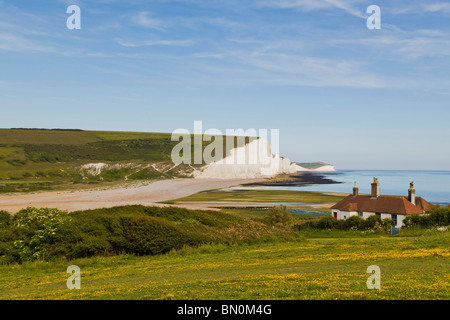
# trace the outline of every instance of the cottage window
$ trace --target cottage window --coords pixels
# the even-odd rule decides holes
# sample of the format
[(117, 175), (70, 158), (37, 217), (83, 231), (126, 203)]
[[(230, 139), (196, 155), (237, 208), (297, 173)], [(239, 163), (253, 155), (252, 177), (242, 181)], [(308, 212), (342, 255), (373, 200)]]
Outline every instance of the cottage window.
[(392, 213), (391, 218), (394, 222), (396, 226), (397, 224), (397, 214), (393, 214)]

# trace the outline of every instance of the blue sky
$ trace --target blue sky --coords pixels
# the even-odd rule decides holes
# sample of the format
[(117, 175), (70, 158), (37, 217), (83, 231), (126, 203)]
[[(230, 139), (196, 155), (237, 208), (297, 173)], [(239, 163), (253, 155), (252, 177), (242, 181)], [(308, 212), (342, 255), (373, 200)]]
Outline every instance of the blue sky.
[[(0, 127), (78, 128), (92, 130), (171, 132), (179, 127), (193, 130), (193, 121), (202, 120), (204, 128), (231, 129), (280, 129), (280, 153), (294, 161), (326, 161), (341, 169), (409, 169), (450, 170), (450, 1), (346, 0), (192, 0), (120, 1), (110, 0), (70, 1), (0, 1)], [(366, 27), (367, 9), (371, 4), (381, 7), (381, 30), (370, 30)], [(73, 3), (81, 8), (81, 30), (68, 30), (66, 9)]]

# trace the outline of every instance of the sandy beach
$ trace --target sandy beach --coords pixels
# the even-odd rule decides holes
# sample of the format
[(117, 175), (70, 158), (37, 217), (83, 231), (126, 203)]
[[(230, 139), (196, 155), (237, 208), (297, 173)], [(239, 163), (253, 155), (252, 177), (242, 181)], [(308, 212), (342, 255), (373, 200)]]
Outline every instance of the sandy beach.
[[(157, 181), (148, 185), (123, 188), (118, 188), (103, 190), (89, 190), (53, 192), (43, 192), (31, 194), (22, 194), (0, 195), (0, 210), (5, 210), (11, 213), (15, 213), (20, 210), (29, 206), (36, 207), (48, 207), (71, 211), (92, 209), (134, 204), (150, 206), (167, 206), (156, 202), (172, 200), (190, 195), (205, 190), (235, 186), (246, 183), (252, 183), (261, 181), (261, 179), (174, 179)], [(186, 205), (176, 205), (192, 209), (207, 209), (203, 205)]]

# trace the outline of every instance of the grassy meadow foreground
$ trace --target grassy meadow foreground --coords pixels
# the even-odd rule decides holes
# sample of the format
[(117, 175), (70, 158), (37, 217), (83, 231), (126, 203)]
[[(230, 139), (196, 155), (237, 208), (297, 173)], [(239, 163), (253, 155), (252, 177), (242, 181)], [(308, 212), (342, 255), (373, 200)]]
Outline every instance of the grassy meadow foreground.
[[(113, 257), (94, 257), (71, 261), (39, 262), (0, 267), (0, 299), (7, 299), (450, 299), (450, 255), (448, 247), (450, 236), (448, 232), (428, 232), (416, 237), (390, 237), (386, 236), (366, 237), (355, 234), (350, 238), (316, 238), (245, 245), (207, 245), (196, 248), (186, 248), (163, 255), (138, 257), (129, 255), (121, 255)], [(81, 290), (69, 290), (66, 286), (67, 275), (66, 270), (71, 263), (81, 268)], [(381, 269), (381, 290), (367, 290), (366, 282), (369, 276), (366, 272), (369, 265), (378, 265)]]
[[(450, 232), (448, 227), (431, 227), (430, 223), (449, 224), (449, 208), (437, 208), (431, 219), (415, 220), (417, 226), (402, 229), (399, 235), (393, 236), (375, 220), (372, 225), (361, 225), (359, 230), (352, 225), (342, 224), (343, 230), (336, 229), (323, 214), (293, 214), (287, 221), (275, 222), (273, 213), (278, 210), (262, 208), (225, 208), (220, 211), (200, 211), (177, 208), (163, 208), (136, 206), (126, 206), (114, 208), (82, 211), (68, 214), (60, 211), (28, 208), (12, 218), (3, 213), (0, 217), (0, 257), (0, 299), (420, 299), (450, 299)], [(366, 271), (372, 264), (381, 268), (381, 290), (368, 290), (366, 283), (369, 276)], [(66, 285), (69, 275), (66, 271), (71, 264), (81, 268), (81, 290), (69, 290)], [(292, 224), (303, 224), (309, 226), (299, 232), (293, 231)], [(50, 223), (41, 217), (51, 215)]]

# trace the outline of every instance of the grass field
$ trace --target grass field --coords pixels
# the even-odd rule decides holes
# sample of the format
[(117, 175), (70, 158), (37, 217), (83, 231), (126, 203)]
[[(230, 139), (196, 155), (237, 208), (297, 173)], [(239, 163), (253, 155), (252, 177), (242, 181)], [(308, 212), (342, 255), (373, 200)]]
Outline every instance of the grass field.
[[(176, 208), (158, 209), (139, 206), (128, 206), (74, 213), (75, 220), (66, 225), (60, 237), (61, 246), (52, 248), (55, 258), (0, 265), (0, 299), (208, 299), (264, 300), (269, 299), (383, 299), (450, 299), (450, 230), (431, 228), (403, 228), (398, 236), (390, 236), (388, 231), (379, 230), (349, 231), (321, 229), (307, 229), (294, 233), (291, 228), (273, 228), (267, 221), (268, 210), (261, 208), (223, 208), (221, 213), (193, 211)], [(126, 241), (135, 241), (120, 230), (133, 231), (126, 226), (138, 226), (131, 219), (142, 215), (150, 216), (154, 227), (159, 223), (163, 231), (152, 235), (164, 243), (173, 238), (174, 231), (199, 241), (182, 247), (175, 245), (163, 254), (137, 256), (118, 252), (114, 254), (109, 245), (99, 246), (108, 241), (127, 247)], [(381, 268), (381, 290), (368, 290), (366, 282), (369, 276), (366, 271), (372, 264)], [(66, 285), (69, 275), (66, 271), (71, 264), (81, 268), (81, 290), (69, 290)], [(82, 258), (64, 259), (63, 248), (72, 244), (82, 255), (85, 249), (97, 248), (98, 253)], [(321, 215), (298, 215), (293, 216), (297, 220), (319, 219)]]
[(205, 191), (186, 197), (167, 202), (168, 203), (212, 203), (217, 202), (248, 203), (335, 203), (345, 198), (342, 196), (331, 195), (318, 192), (302, 191), (291, 191), (283, 190), (281, 191), (273, 190), (213, 190), (211, 191)]
[[(164, 255), (139, 257), (124, 255), (114, 257), (88, 258), (73, 261), (39, 262), (0, 267), (0, 299), (450, 299), (450, 259), (449, 244), (450, 236), (448, 232), (422, 232), (418, 235), (409, 237), (387, 236), (367, 237), (357, 233), (349, 234), (349, 238), (312, 238), (296, 241), (234, 246), (220, 245), (208, 245), (198, 248), (187, 248)], [(65, 286), (68, 275), (65, 271), (70, 264), (81, 267), (81, 290), (70, 290)], [(381, 268), (381, 290), (369, 290), (365, 284), (369, 276), (366, 271), (371, 264)]]

